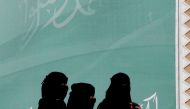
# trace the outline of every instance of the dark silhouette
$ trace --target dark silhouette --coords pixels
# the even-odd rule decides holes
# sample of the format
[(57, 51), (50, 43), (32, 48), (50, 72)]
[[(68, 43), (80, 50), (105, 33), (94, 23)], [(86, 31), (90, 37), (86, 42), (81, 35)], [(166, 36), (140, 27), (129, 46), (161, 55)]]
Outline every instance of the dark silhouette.
[(70, 96), (68, 100), (67, 107), (67, 109), (93, 109), (94, 105), (94, 104), (96, 100), (94, 97), (95, 92), (95, 88), (90, 84), (86, 83), (75, 83), (77, 84), (73, 84), (71, 87), (72, 91), (70, 92)]
[(66, 105), (64, 101), (63, 101), (66, 96), (68, 89), (67, 83), (68, 79), (65, 75), (66, 74), (64, 74), (60, 72), (52, 72), (46, 76), (42, 83), (41, 94), (42, 92), (42, 97), (39, 101), (39, 105), (38, 109), (66, 109)]
[(131, 91), (130, 84), (130, 79), (128, 75), (124, 73), (123, 73), (120, 72), (116, 74), (112, 76), (111, 81), (111, 83), (108, 89), (107, 90), (105, 99), (98, 105), (98, 109), (140, 109), (140, 106), (137, 104), (133, 102), (132, 101), (130, 94), (130, 89)]

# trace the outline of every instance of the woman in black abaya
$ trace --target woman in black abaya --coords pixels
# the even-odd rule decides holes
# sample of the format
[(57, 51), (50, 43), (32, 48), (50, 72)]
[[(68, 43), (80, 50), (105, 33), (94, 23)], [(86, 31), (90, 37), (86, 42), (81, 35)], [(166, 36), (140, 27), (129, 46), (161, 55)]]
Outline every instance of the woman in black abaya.
[(112, 76), (111, 81), (111, 83), (108, 89), (107, 90), (105, 99), (99, 104), (97, 109), (141, 109), (139, 105), (133, 102), (130, 95), (130, 89), (131, 91), (130, 84), (130, 79), (128, 75), (124, 73), (119, 72), (119, 73), (116, 74)]

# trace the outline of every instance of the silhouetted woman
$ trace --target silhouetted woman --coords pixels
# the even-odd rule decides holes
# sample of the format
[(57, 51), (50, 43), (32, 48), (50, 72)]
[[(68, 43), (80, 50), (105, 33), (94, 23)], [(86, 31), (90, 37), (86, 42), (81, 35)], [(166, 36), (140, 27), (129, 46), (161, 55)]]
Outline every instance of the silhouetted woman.
[(63, 101), (66, 96), (68, 89), (67, 83), (68, 79), (65, 75), (66, 74), (64, 74), (60, 72), (52, 72), (46, 76), (42, 83), (41, 94), (42, 92), (42, 97), (39, 101), (39, 105), (38, 109), (66, 109), (66, 105), (64, 101)]
[(116, 74), (112, 76), (111, 81), (111, 83), (108, 89), (107, 90), (105, 99), (98, 105), (98, 109), (140, 109), (140, 106), (137, 104), (133, 102), (132, 101), (130, 94), (130, 89), (131, 91), (130, 84), (130, 79), (128, 75), (124, 73), (123, 73), (120, 72)]
[(95, 92), (95, 88), (90, 84), (86, 83), (75, 83), (77, 84), (73, 84), (71, 87), (72, 91), (71, 90), (70, 95), (67, 105), (67, 109), (93, 109), (94, 105), (94, 104), (96, 100), (94, 97)]

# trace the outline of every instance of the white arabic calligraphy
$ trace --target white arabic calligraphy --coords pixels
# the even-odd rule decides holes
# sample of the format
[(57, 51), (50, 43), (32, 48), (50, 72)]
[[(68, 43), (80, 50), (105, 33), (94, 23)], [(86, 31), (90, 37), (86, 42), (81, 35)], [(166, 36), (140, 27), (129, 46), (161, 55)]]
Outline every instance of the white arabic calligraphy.
[[(24, 36), (25, 43), (23, 47), (24, 49), (29, 42), (35, 33), (45, 28), (49, 25), (51, 24), (56, 28), (63, 28), (68, 24), (71, 22), (78, 12), (86, 16), (89, 16), (94, 14), (95, 12), (95, 10), (91, 9), (90, 6), (93, 2), (95, 0), (88, 0), (87, 4), (86, 2), (87, 8), (88, 9), (84, 9), (84, 5), (79, 1), (81, 0), (63, 0), (62, 4), (61, 4), (60, 8), (59, 8), (55, 6), (54, 8), (53, 15), (44, 23), (40, 25), (41, 21), (42, 18), (41, 13), (45, 11), (42, 10), (46, 8), (46, 10), (49, 14), (50, 13), (50, 9), (47, 9), (49, 6), (54, 5), (59, 1), (57, 0), (47, 0), (46, 2), (42, 2), (42, 0), (37, 0), (37, 1), (34, 6), (29, 7), (30, 5), (29, 0), (23, 0), (24, 8), (25, 13), (24, 11), (25, 16), (24, 21), (27, 28), (26, 32)], [(69, 2), (74, 2), (75, 4), (74, 8), (69, 16), (67, 13), (67, 16), (63, 21), (58, 23), (57, 20), (60, 16), (64, 14)]]
[[(147, 103), (146, 105), (146, 109), (150, 109), (150, 103), (152, 100), (155, 104), (155, 109), (158, 109), (158, 98), (156, 93), (156, 91), (153, 95), (143, 100), (143, 101)], [(144, 105), (141, 105), (141, 109), (142, 107)]]
[[(88, 7), (88, 11), (84, 10), (82, 7), (82, 5), (81, 5), (79, 0), (76, 0), (76, 4), (75, 8), (71, 14), (71, 15), (66, 18), (63, 22), (59, 23), (56, 22), (56, 20), (61, 14), (62, 12), (63, 14), (64, 10), (66, 7), (68, 3), (68, 0), (65, 0), (64, 4), (63, 4), (59, 10), (54, 12), (54, 14), (50, 19), (43, 27), (44, 28), (48, 26), (49, 24), (53, 23), (53, 25), (57, 28), (62, 28), (70, 22), (75, 16), (78, 11), (85, 15), (90, 15), (94, 14), (95, 11)], [(90, 3), (93, 1), (91, 0), (90, 0), (89, 4)]]

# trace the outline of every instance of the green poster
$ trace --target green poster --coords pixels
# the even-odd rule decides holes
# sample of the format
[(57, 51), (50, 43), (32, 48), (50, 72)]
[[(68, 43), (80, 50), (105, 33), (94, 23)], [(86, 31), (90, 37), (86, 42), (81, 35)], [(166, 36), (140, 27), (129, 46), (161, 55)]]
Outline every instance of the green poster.
[(72, 83), (85, 82), (92, 84), (95, 88), (95, 93), (96, 101), (94, 107), (96, 109), (98, 105), (105, 97), (106, 91), (109, 86), (111, 77), (116, 73), (123, 72), (129, 75), (131, 82), (131, 98), (137, 103), (142, 106), (142, 109), (176, 109), (176, 103), (175, 56), (175, 0), (1, 0), (0, 3), (0, 87), (0, 109), (37, 109), (39, 100), (41, 97), (41, 84), (45, 76), (52, 71), (56, 71), (63, 72), (68, 78), (68, 83), (69, 89), (66, 97), (64, 101), (67, 102)]

